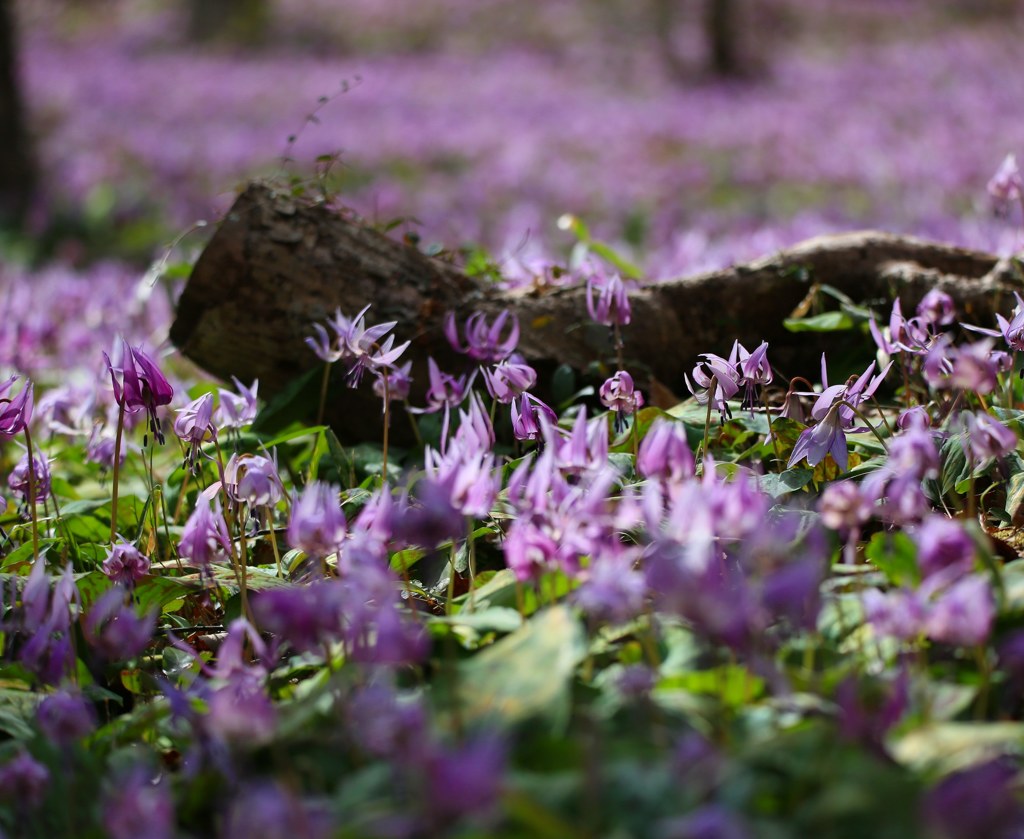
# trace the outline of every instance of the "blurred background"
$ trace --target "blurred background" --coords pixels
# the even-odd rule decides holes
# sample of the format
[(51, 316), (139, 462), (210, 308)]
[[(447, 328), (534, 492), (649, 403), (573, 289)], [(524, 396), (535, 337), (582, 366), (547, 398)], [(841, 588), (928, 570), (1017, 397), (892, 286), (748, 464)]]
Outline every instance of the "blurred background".
[(215, 221), (248, 178), (284, 177), (331, 193), (372, 221), (416, 231), (424, 245), (485, 246), (511, 275), (527, 275), (546, 261), (563, 259), (574, 241), (556, 222), (570, 212), (640, 265), (653, 280), (749, 259), (818, 233), (869, 226), (1002, 251), (1020, 246), (1012, 220), (992, 216), (984, 186), (1008, 152), (1024, 153), (1024, 1), (995, 0), (0, 0), (0, 149), (0, 204), (8, 251), (80, 266), (111, 257), (142, 265), (159, 247), (200, 219)]

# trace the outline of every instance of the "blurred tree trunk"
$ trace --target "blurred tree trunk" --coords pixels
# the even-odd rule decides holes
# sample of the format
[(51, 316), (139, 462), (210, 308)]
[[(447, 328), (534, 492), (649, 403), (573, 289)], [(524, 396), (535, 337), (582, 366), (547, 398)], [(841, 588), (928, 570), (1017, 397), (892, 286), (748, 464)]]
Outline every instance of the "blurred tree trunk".
[(245, 44), (258, 45), (266, 40), (270, 12), (267, 0), (188, 0), (188, 34), (191, 39), (198, 42), (225, 40)]
[(709, 52), (709, 69), (717, 76), (734, 76), (739, 74), (742, 68), (739, 46), (739, 38), (740, 30), (736, 0), (706, 0), (705, 11), (705, 29)]
[(31, 204), (37, 182), (36, 171), (31, 151), (19, 81), (14, 14), (12, 0), (0, 0), (0, 227), (19, 226)]
[[(736, 0), (703, 0), (702, 26), (707, 53), (707, 69), (715, 76), (724, 77), (739, 76), (748, 69), (741, 46), (742, 27), (741, 22), (743, 15)], [(651, 19), (662, 61), (671, 76), (681, 81), (687, 77), (686, 65), (678, 51), (675, 42), (675, 33), (683, 12), (681, 0), (651, 0)]]

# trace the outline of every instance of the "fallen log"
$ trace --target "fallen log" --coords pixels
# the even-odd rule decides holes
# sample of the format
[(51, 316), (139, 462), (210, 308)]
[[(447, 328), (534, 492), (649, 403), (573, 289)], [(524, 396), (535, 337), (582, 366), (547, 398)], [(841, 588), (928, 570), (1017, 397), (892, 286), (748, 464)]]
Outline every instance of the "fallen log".
[[(260, 394), (272, 397), (321, 364), (304, 342), (314, 322), (322, 322), (338, 308), (350, 316), (372, 303), (367, 323), (395, 320), (398, 340), (412, 340), (408, 354), (423, 394), (426, 357), (433, 355), (442, 366), (458, 364), (440, 328), (448, 311), (464, 316), (477, 309), (493, 315), (508, 307), (517, 315), (521, 326), (520, 350), (543, 374), (562, 362), (580, 369), (611, 354), (608, 330), (588, 322), (584, 289), (540, 286), (506, 292), (465, 275), (451, 261), (427, 256), (411, 243), (393, 240), (348, 212), (255, 183), (241, 193), (201, 255), (180, 298), (170, 338), (185, 356), (218, 378), (260, 379)], [(931, 287), (951, 293), (960, 315), (985, 325), (1013, 306), (1012, 290), (1024, 288), (1016, 263), (982, 252), (873, 231), (818, 237), (754, 262), (676, 280), (638, 287), (630, 294), (634, 319), (625, 331), (627, 365), (638, 381), (678, 392), (698, 353), (727, 353), (736, 338), (751, 348), (768, 339), (772, 362), (788, 372), (814, 376), (821, 340), (787, 331), (782, 323), (824, 283), (858, 301), (886, 301), (898, 294), (908, 312)], [(380, 403), (365, 386), (357, 391), (333, 390), (326, 417), (344, 439), (374, 439), (379, 435)]]

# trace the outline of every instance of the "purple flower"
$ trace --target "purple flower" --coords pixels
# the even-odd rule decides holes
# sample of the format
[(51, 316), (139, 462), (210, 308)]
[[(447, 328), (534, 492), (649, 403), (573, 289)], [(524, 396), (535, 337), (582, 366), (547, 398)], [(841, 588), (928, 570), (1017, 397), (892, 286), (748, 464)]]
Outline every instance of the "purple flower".
[(48, 684), (58, 684), (67, 674), (76, 661), (70, 638), (73, 619), (77, 616), (80, 599), (70, 563), (52, 588), (50, 579), (46, 573), (44, 560), (40, 559), (34, 563), (21, 595), (21, 607), (12, 611), (1, 625), (4, 631), (20, 635), (25, 640), (17, 649), (17, 660), (29, 671)]
[(596, 273), (588, 278), (586, 285), (587, 301), (587, 309), (591, 319), (598, 323), (610, 326), (625, 326), (631, 322), (631, 306), (626, 285), (618, 274), (606, 275), (602, 273)]
[(366, 328), (364, 322), (364, 315), (369, 308), (368, 304), (354, 319), (344, 318), (339, 309), (329, 323), (335, 332), (341, 352), (341, 358), (348, 366), (348, 375), (350, 386), (357, 387), (364, 370), (369, 369), (379, 371), (392, 367), (409, 345), (408, 341), (395, 348), (394, 343), (394, 336), (390, 335), (381, 343), (385, 336), (398, 323), (393, 321)]
[(460, 376), (458, 377), (442, 372), (431, 356), (428, 360), (428, 374), (429, 386), (425, 397), (427, 405), (422, 409), (417, 409), (417, 412), (431, 413), (442, 409), (456, 406), (462, 403), (468, 394), (474, 377)]
[(652, 424), (640, 444), (637, 456), (637, 472), (647, 479), (657, 479), (669, 485), (675, 485), (695, 475), (695, 461), (687, 439), (684, 426), (680, 423), (659, 417)]
[(451, 445), (444, 456), (428, 448), (425, 452), (425, 473), (435, 487), (447, 495), (451, 505), (465, 516), (484, 517), (490, 514), (500, 485), (500, 475), (496, 470), (495, 455), (487, 449), (462, 445)]
[(138, 765), (114, 779), (103, 799), (102, 808), (102, 822), (110, 839), (137, 839), (144, 836), (148, 839), (172, 839), (175, 832), (175, 817), (173, 800), (167, 780)]
[(917, 546), (917, 559), (923, 578), (952, 567), (967, 572), (972, 566), (975, 555), (975, 546), (970, 536), (959, 522), (940, 515), (934, 515), (927, 518), (912, 534)]
[(524, 582), (537, 577), (554, 563), (558, 555), (558, 546), (552, 536), (530, 523), (515, 522), (510, 527), (502, 544), (503, 551), (507, 567), (512, 570), (518, 580)]
[(884, 331), (879, 330), (877, 323), (873, 318), (869, 321), (869, 330), (881, 354), (887, 358), (904, 351), (916, 355), (921, 353), (927, 348), (930, 338), (926, 323), (922, 317), (907, 319), (902, 315), (900, 298), (896, 297), (893, 304), (888, 325)]
[(538, 440), (542, 438), (545, 424), (552, 425), (557, 424), (557, 417), (554, 411), (538, 398), (528, 393), (523, 393), (518, 400), (513, 400), (511, 404), (511, 416), (514, 437), (519, 441)]
[[(940, 592), (931, 605), (926, 621), (926, 633), (933, 640), (960, 646), (975, 646), (985, 643), (990, 635), (995, 617), (995, 603), (989, 579), (982, 574), (972, 574), (957, 580)], [(927, 583), (921, 587), (923, 591), (927, 588)], [(938, 579), (941, 575), (935, 575), (932, 580)]]
[(634, 383), (631, 375), (625, 371), (618, 371), (615, 375), (605, 381), (600, 387), (599, 395), (602, 405), (617, 412), (617, 422), (621, 421), (623, 416), (635, 413), (645, 403), (642, 394), (634, 388)]
[(802, 432), (795, 445), (788, 463), (788, 469), (806, 458), (809, 466), (813, 467), (820, 463), (830, 453), (841, 472), (846, 470), (848, 462), (848, 448), (840, 410), (841, 404), (837, 402), (821, 421)]
[[(410, 361), (400, 366), (378, 370), (373, 385), (373, 392), (382, 400), (386, 398), (390, 401), (406, 402), (411, 391), (412, 381), (410, 373), (413, 363)], [(385, 389), (385, 380), (388, 385)]]
[(305, 585), (266, 590), (253, 600), (253, 610), (261, 630), (272, 633), (300, 653), (322, 653), (325, 644), (337, 641), (341, 634), (342, 585), (338, 580), (314, 580)]
[(181, 556), (189, 560), (203, 572), (207, 573), (211, 563), (232, 552), (232, 544), (218, 499), (212, 506), (207, 496), (201, 493), (197, 498), (195, 508), (186, 523), (179, 541), (178, 551)]
[(215, 426), (220, 429), (239, 429), (252, 423), (256, 416), (258, 408), (257, 395), (259, 382), (255, 379), (250, 388), (245, 387), (237, 378), (231, 377), (238, 393), (219, 388), (219, 405), (214, 417)]
[(122, 540), (113, 546), (102, 564), (102, 571), (116, 584), (124, 585), (128, 589), (133, 588), (135, 584), (148, 574), (150, 569), (150, 560), (145, 556), (132, 544)]
[(1006, 756), (1000, 758), (956, 772), (942, 779), (924, 798), (922, 804), (924, 818), (933, 835), (942, 839), (1019, 839), (1021, 826), (1024, 821), (1024, 812), (1016, 792), (1019, 775), (1018, 762)]
[(96, 715), (91, 703), (78, 693), (62, 690), (46, 696), (36, 709), (36, 720), (45, 737), (66, 748), (91, 733), (96, 728)]
[(720, 805), (708, 804), (700, 807), (685, 816), (663, 821), (657, 835), (663, 839), (752, 839), (753, 835), (739, 817)]
[(573, 602), (594, 620), (615, 623), (622, 623), (634, 618), (642, 612), (645, 604), (646, 584), (644, 576), (635, 566), (637, 553), (618, 549), (600, 551), (594, 555), (588, 568), (581, 574), (583, 581), (581, 585), (573, 594)]
[(188, 445), (183, 465), (197, 475), (200, 467), (199, 462), (203, 443), (209, 440), (216, 440), (217, 430), (212, 420), (213, 412), (213, 393), (206, 393), (179, 410), (173, 425), (174, 434), (183, 442)]
[(987, 191), (999, 209), (1005, 209), (1011, 201), (1020, 201), (1024, 195), (1024, 180), (1018, 167), (1015, 155), (1011, 153), (1006, 156), (995, 174), (988, 183)]
[(535, 370), (524, 362), (517, 354), (489, 369), (484, 369), (482, 373), (487, 390), (496, 401), (503, 404), (509, 404), (536, 384), (537, 374)]
[[(702, 360), (693, 368), (692, 375), (698, 389), (695, 389), (689, 378), (684, 375), (684, 381), (699, 405), (707, 405), (708, 399), (724, 420), (731, 415), (727, 403), (740, 391), (740, 378), (734, 363), (712, 353), (706, 353), (699, 356)], [(710, 391), (714, 384), (714, 393)]]
[(18, 378), (13, 375), (9, 380), (0, 385), (0, 440), (8, 440), (24, 431), (31, 419), (33, 404), (33, 384), (28, 380), (17, 396), (12, 399), (6, 399), (6, 393)]
[(51, 476), (48, 460), (36, 451), (32, 459), (34, 486), (30, 486), (28, 453), (22, 456), (11, 472), (8, 477), (8, 487), (28, 505), (30, 492), (34, 490), (34, 499), (37, 504), (42, 502), (49, 497), (51, 489)]
[(865, 743), (879, 754), (884, 753), (883, 738), (890, 729), (899, 722), (906, 712), (909, 704), (909, 674), (904, 668), (895, 678), (888, 681), (875, 681), (859, 680), (854, 676), (848, 676), (837, 686), (835, 700), (839, 713), (838, 717), (840, 733), (848, 740)]
[(911, 475), (919, 481), (938, 477), (940, 469), (940, 460), (933, 435), (921, 424), (912, 425), (893, 437), (889, 443), (885, 468), (896, 475)]
[(146, 412), (149, 430), (162, 445), (164, 441), (161, 425), (156, 414), (156, 407), (169, 404), (173, 396), (173, 389), (150, 357), (144, 353), (140, 347), (131, 347), (122, 339), (120, 356), (115, 365), (107, 354), (103, 354), (112, 382), (116, 402), (128, 413), (134, 414), (141, 410)]
[[(203, 722), (205, 729), (216, 739), (231, 743), (257, 746), (265, 744), (273, 737), (277, 722), (277, 713), (262, 684), (260, 673), (255, 672), (236, 672), (227, 682), (214, 690), (207, 698), (207, 712)], [(260, 668), (250, 668), (255, 671)]]
[(849, 562), (853, 562), (855, 547), (852, 543), (857, 539), (861, 526), (869, 520), (872, 512), (872, 505), (855, 482), (847, 480), (831, 483), (825, 487), (818, 500), (818, 509), (824, 526), (839, 533), (849, 547), (846, 558)]
[(892, 361), (876, 376), (870, 376), (876, 366), (874, 362), (850, 384), (828, 386), (824, 353), (822, 359), (822, 379), (823, 389), (811, 411), (812, 416), (819, 423), (802, 432), (795, 445), (788, 464), (790, 468), (806, 457), (809, 466), (815, 466), (823, 460), (827, 454), (831, 454), (841, 471), (845, 471), (848, 463), (846, 431), (863, 431), (867, 429), (853, 429), (854, 409), (872, 397), (892, 366)]
[(275, 464), (271, 459), (258, 455), (246, 453), (241, 455), (233, 454), (224, 468), (224, 485), (229, 497), (236, 503), (244, 502), (253, 507), (273, 506), (284, 497), (284, 487)]
[(347, 523), (339, 503), (337, 487), (322, 482), (314, 481), (307, 485), (298, 499), (293, 503), (287, 532), (289, 543), (309, 555), (322, 558), (338, 551), (346, 535)]
[[(479, 364), (497, 364), (510, 356), (517, 347), (519, 336), (519, 325), (516, 316), (508, 310), (504, 310), (497, 316), (492, 324), (488, 324), (483, 312), (475, 312), (468, 317), (464, 328), (465, 344), (460, 341), (454, 311), (447, 316), (444, 327), (444, 333), (449, 343), (455, 351), (467, 355)], [(511, 323), (506, 337), (502, 338), (502, 332), (511, 316)]]
[(964, 324), (964, 328), (971, 331), (997, 338), (1001, 336), (1009, 348), (1016, 351), (1024, 349), (1024, 301), (1015, 290), (1014, 295), (1017, 302), (1014, 308), (1012, 319), (1008, 321), (999, 313), (995, 314), (999, 329), (995, 330)]
[(927, 617), (926, 603), (916, 592), (900, 589), (885, 593), (877, 589), (868, 589), (861, 595), (866, 619), (879, 634), (905, 641), (914, 641), (924, 633)]
[(36, 808), (42, 802), (50, 781), (50, 773), (46, 766), (38, 761), (22, 747), (17, 754), (0, 768), (0, 798), (22, 807)]
[(376, 372), (392, 367), (408, 346), (409, 341), (394, 348), (394, 335), (383, 338), (398, 323), (393, 321), (366, 328), (364, 317), (370, 306), (366, 305), (354, 318), (350, 319), (343, 315), (339, 309), (328, 323), (334, 333), (334, 341), (330, 339), (326, 329), (319, 324), (312, 325), (317, 336), (305, 338), (307, 345), (323, 360), (329, 363), (341, 360), (346, 363), (348, 370), (347, 376), (350, 386), (357, 387), (365, 370), (370, 369)]
[(730, 354), (730, 362), (735, 365), (739, 378), (739, 382), (744, 388), (743, 405), (751, 409), (758, 403), (758, 389), (771, 383), (774, 378), (773, 372), (767, 359), (768, 342), (763, 342), (752, 352), (747, 351), (743, 345), (736, 341)]
[(923, 322), (937, 326), (944, 326), (953, 323), (955, 316), (955, 309), (953, 300), (951, 296), (937, 288), (931, 288), (917, 306), (917, 315)]
[(603, 469), (608, 463), (608, 424), (600, 418), (588, 424), (585, 406), (581, 406), (572, 429), (567, 436), (555, 426), (545, 426), (545, 440), (552, 448), (557, 466), (565, 474), (578, 475)]
[(961, 422), (964, 428), (965, 448), (973, 463), (978, 464), (990, 458), (1000, 458), (1013, 451), (1017, 444), (1017, 437), (1011, 430), (986, 413), (972, 413), (966, 412), (961, 415)]
[(493, 734), (484, 734), (463, 741), (460, 745), (452, 747), (435, 746), (422, 766), (416, 772), (426, 779), (428, 788), (426, 803), (436, 826), (449, 825), (452, 819), (467, 817), (486, 818), (497, 805), (502, 788), (506, 758), (506, 748), (502, 739)]
[(156, 621), (156, 612), (150, 612), (140, 617), (128, 598), (128, 591), (116, 585), (99, 598), (90, 608), (83, 627), (86, 639), (102, 656), (111, 661), (121, 661), (133, 658), (140, 654), (151, 640)]
[(465, 518), (453, 502), (451, 488), (430, 478), (423, 478), (417, 482), (414, 488), (402, 504), (400, 515), (396, 515), (393, 535), (396, 540), (429, 549), (435, 547), (444, 541), (457, 539), (465, 535), (466, 527)]
[(932, 388), (941, 389), (952, 388), (973, 391), (980, 394), (987, 394), (996, 388), (1001, 358), (992, 359), (992, 342), (987, 340), (961, 346), (951, 346), (949, 337), (943, 336), (929, 350), (922, 369), (925, 380)]
[(303, 839), (327, 839), (334, 834), (331, 818), (326, 809), (306, 802), (278, 783), (266, 781), (246, 788), (233, 800), (226, 816), (222, 835), (223, 839), (292, 839), (297, 836)]

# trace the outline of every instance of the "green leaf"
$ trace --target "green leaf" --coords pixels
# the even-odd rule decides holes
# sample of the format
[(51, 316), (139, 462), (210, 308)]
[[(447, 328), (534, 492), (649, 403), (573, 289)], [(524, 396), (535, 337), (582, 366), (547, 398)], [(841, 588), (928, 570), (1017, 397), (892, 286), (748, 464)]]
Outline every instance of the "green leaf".
[(865, 549), (865, 556), (869, 562), (884, 573), (889, 581), (896, 585), (915, 585), (920, 582), (921, 576), (917, 561), (917, 551), (914, 542), (902, 531), (894, 532), (877, 532), (870, 540)]
[(539, 613), (523, 627), (484, 650), (460, 666), (457, 687), (463, 721), (471, 724), (486, 721), (509, 724), (535, 716), (550, 717), (566, 710), (571, 679), (586, 650), (583, 629), (568, 607), (555, 606)]
[(1006, 753), (1021, 753), (1024, 749), (1024, 722), (945, 722), (920, 727), (895, 740), (890, 746), (890, 752), (898, 762), (915, 769), (949, 773)]
[(775, 498), (800, 490), (811, 482), (814, 473), (812, 469), (797, 467), (779, 473), (769, 473), (762, 475), (758, 478), (758, 484), (760, 489), (767, 494)]
[(830, 311), (804, 318), (788, 318), (784, 320), (783, 325), (788, 331), (796, 333), (807, 332), (825, 332), (846, 331), (852, 329), (855, 324), (853, 320), (845, 311)]
[(523, 620), (517, 610), (512, 608), (495, 606), (478, 611), (465, 611), (449, 616), (436, 616), (431, 618), (429, 622), (457, 626), (463, 626), (482, 632), (496, 632), (507, 633), (517, 631), (523, 624)]

